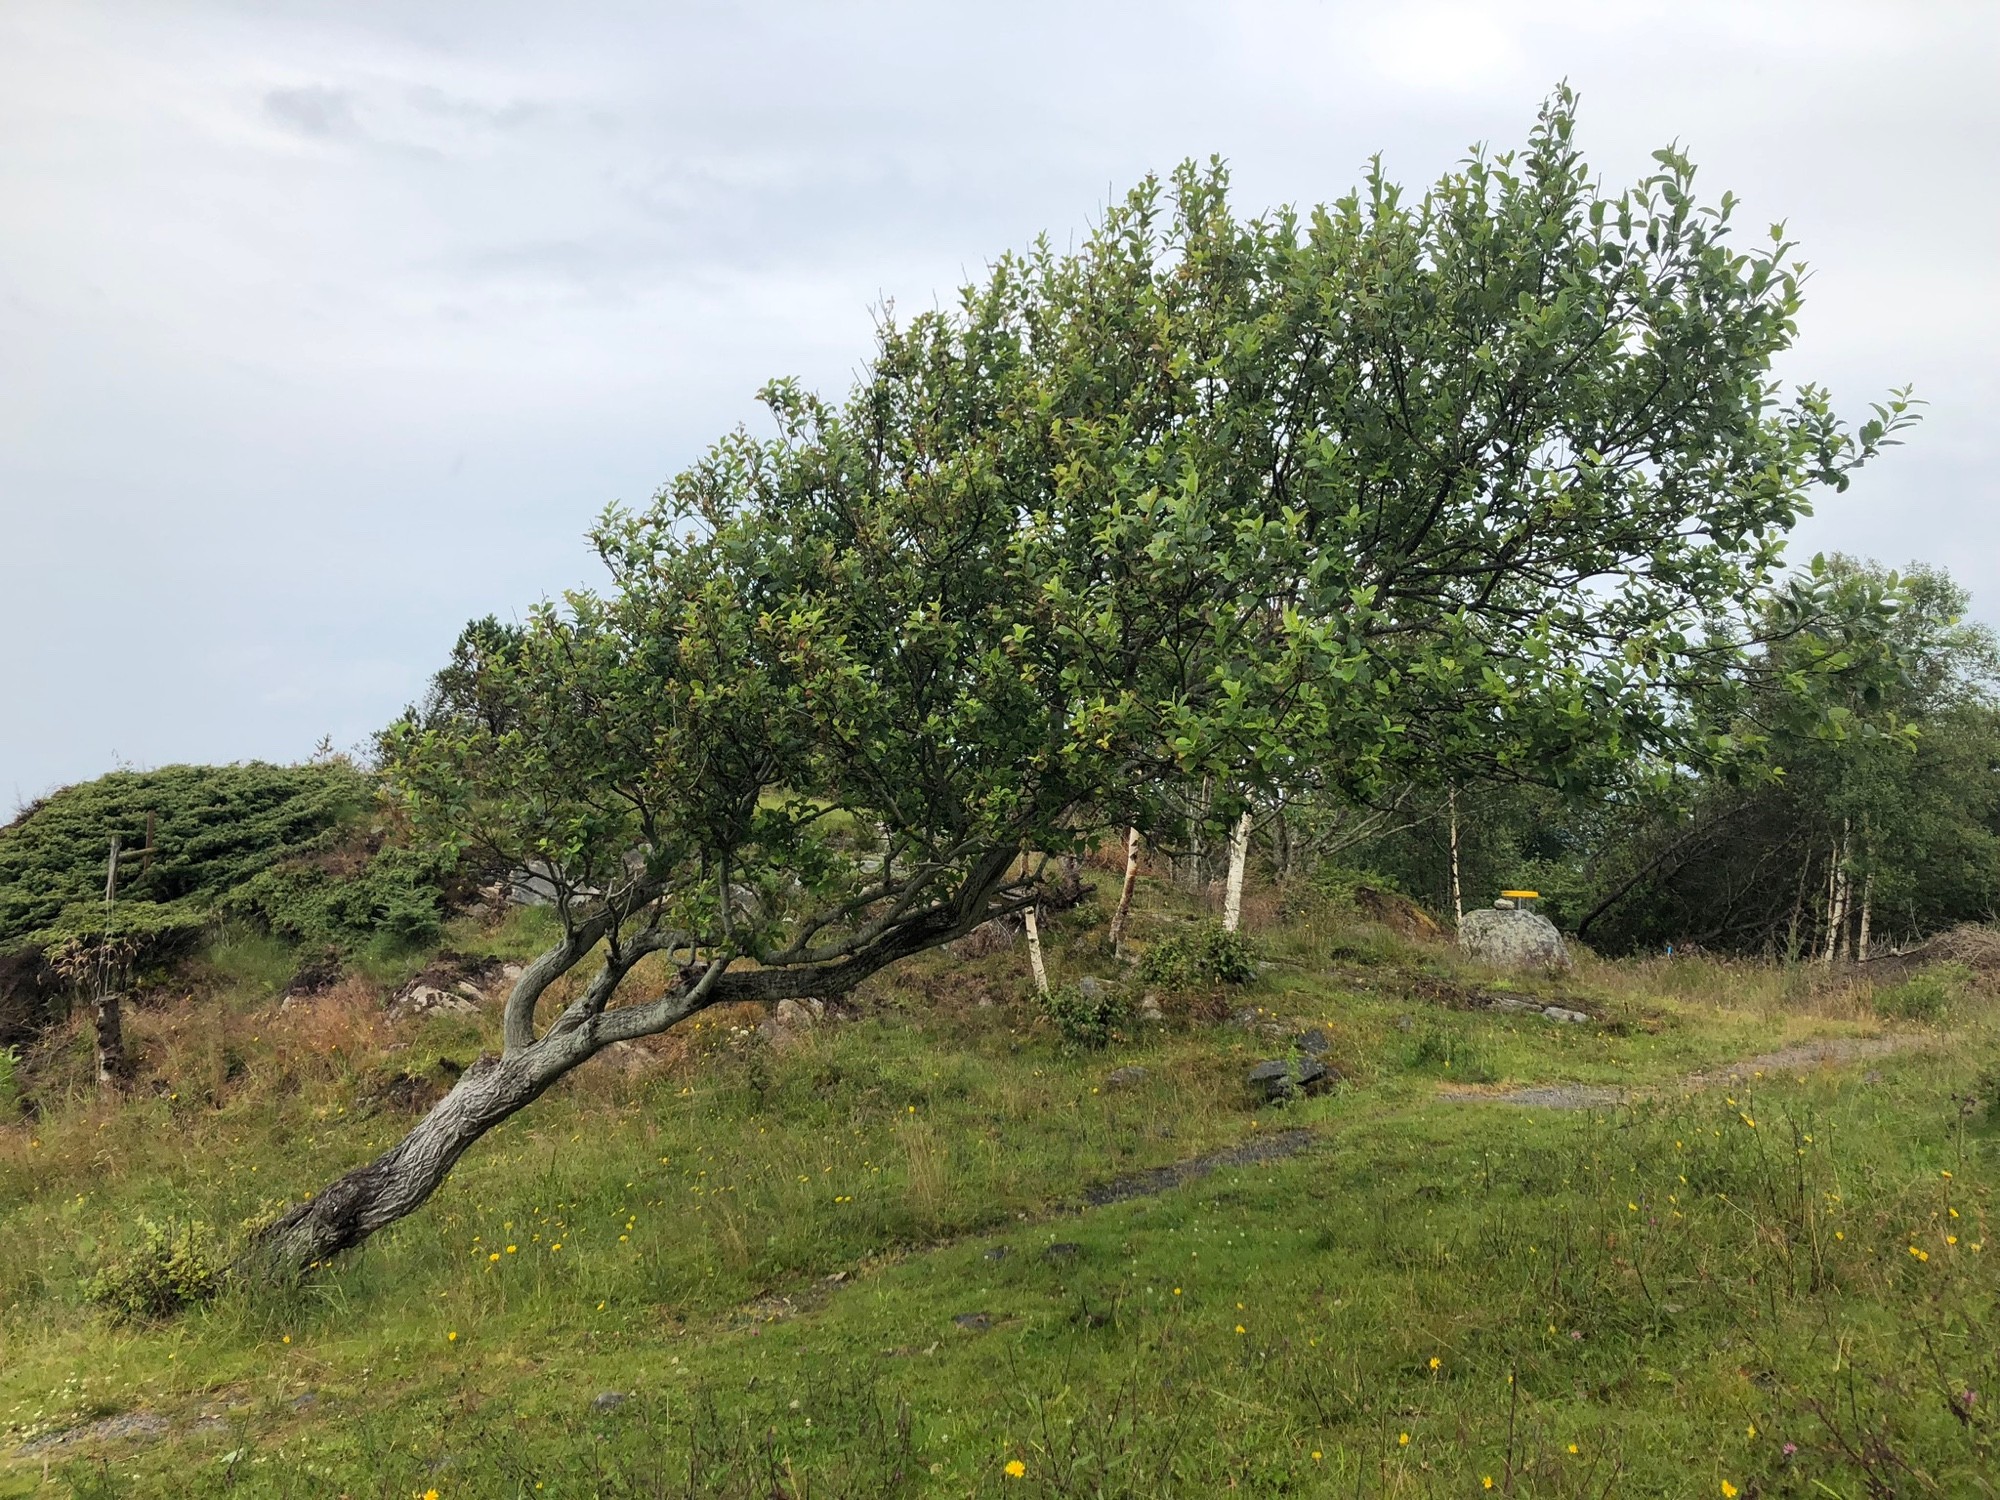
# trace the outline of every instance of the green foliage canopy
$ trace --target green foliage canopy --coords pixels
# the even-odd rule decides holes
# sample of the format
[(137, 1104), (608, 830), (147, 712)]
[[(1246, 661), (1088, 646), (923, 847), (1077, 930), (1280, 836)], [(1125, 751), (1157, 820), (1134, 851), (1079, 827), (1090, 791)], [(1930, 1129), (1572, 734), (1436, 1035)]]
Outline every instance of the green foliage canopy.
[[(1751, 249), (1732, 239), (1734, 200), (1700, 204), (1686, 158), (1663, 150), (1654, 176), (1614, 197), (1595, 186), (1573, 143), (1573, 101), (1559, 93), (1520, 154), (1479, 154), (1413, 201), (1373, 169), (1363, 191), (1309, 212), (1237, 218), (1219, 164), (1141, 184), (1076, 252), (1007, 255), (952, 308), (883, 324), (873, 362), (842, 406), (780, 381), (765, 392), (779, 435), (729, 437), (640, 511), (609, 511), (594, 535), (614, 588), (543, 608), (517, 633), (475, 626), (429, 704), (384, 735), (385, 758), (419, 825), (445, 844), (553, 866), (590, 940), (636, 919), (664, 946), (753, 956), (763, 972), (715, 994), (823, 993), (1025, 895), (1014, 852), (1065, 847), (1094, 825), (1157, 819), (1163, 793), (1199, 776), (1250, 788), (1298, 773), (1361, 789), (1413, 767), (1487, 766), (1580, 781), (1690, 732), (1685, 696), (1740, 661), (1746, 605), (1770, 589), (1787, 528), (1909, 419), (1900, 396), (1849, 433), (1815, 387), (1783, 395), (1769, 370), (1794, 337), (1801, 273), (1781, 230)], [(825, 834), (834, 815), (879, 833), (866, 862), (840, 857)]]

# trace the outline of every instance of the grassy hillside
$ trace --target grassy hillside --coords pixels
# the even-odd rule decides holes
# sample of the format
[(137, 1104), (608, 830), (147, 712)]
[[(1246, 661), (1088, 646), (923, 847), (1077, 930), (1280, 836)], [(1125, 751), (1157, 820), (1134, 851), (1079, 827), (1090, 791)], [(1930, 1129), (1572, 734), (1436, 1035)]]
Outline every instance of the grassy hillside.
[[(132, 1250), (149, 1221), (214, 1243), (388, 1143), (496, 1031), (492, 1014), (390, 1026), (366, 976), (280, 1012), (287, 949), (243, 934), (210, 944), (196, 1001), (135, 1015), (152, 1083), (117, 1107), (87, 1094), (81, 1032), (53, 1036), (30, 1062), (42, 1117), (0, 1130), (0, 1495), (825, 1496), (1477, 1495), (1990, 1494), (2000, 1343), (1993, 1247), (1995, 1011), (1963, 972), (1894, 996), (1748, 964), (1586, 965), (1569, 981), (1511, 982), (1336, 911), (1269, 919), (1257, 935), (1270, 965), (1242, 992), (1165, 996), (1167, 1016), (1096, 1052), (1068, 1051), (1031, 1002), (1021, 951), (928, 958), (869, 988), (854, 1014), (779, 1047), (734, 1013), (589, 1067), (476, 1149), (428, 1209), (294, 1290), (232, 1286), (214, 1303), (165, 1324), (116, 1324), (82, 1297), (93, 1269)], [(1283, 1107), (1257, 1104), (1243, 1073), (1318, 1027), (1342, 1087)], [(533, 913), (452, 925), (436, 969), (480, 976), (537, 944)], [(1057, 977), (1116, 973), (1087, 905), (1054, 933)], [(1175, 931), (1188, 914), (1149, 881), (1140, 939)], [(1590, 1013), (1585, 1025), (1485, 1005), (1530, 993)]]

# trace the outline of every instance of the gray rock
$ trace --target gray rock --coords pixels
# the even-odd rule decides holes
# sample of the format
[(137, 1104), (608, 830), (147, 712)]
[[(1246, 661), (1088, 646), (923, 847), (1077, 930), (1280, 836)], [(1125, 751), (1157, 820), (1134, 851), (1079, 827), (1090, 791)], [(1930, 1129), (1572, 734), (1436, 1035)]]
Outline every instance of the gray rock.
[(614, 1411), (626, 1404), (629, 1399), (628, 1393), (608, 1389), (594, 1397), (591, 1403), (591, 1411), (602, 1414)]
[(991, 1327), (991, 1317), (985, 1311), (955, 1315), (952, 1320), (956, 1326), (967, 1331), (982, 1332)]
[(1142, 996), (1139, 1005), (1138, 1016), (1141, 1021), (1157, 1023), (1165, 1021), (1157, 993), (1148, 991)]
[(1336, 1080), (1335, 1075), (1322, 1063), (1313, 1057), (1302, 1057), (1297, 1060), (1277, 1059), (1260, 1062), (1248, 1070), (1247, 1081), (1265, 1102), (1277, 1102), (1293, 1098), (1303, 1093), (1317, 1093), (1331, 1087)]
[(1296, 1041), (1299, 1050), (1312, 1058), (1323, 1058), (1331, 1049), (1331, 1039), (1322, 1028), (1311, 1028), (1300, 1034)]
[(1006, 1259), (1010, 1253), (1010, 1247), (1004, 1244), (992, 1246), (983, 1252), (982, 1259), (998, 1262)]
[(500, 970), (501, 978), (509, 984), (516, 982), (522, 977), (525, 971), (525, 966), (517, 962), (503, 964)]
[(484, 992), (470, 981), (461, 979), (452, 986), (452, 992), (477, 1004), (483, 1004), (487, 998)]
[(423, 984), (415, 984), (388, 1001), (386, 1011), (390, 1019), (398, 1021), (445, 1014), (477, 1014), (479, 1005), (464, 996)]
[(1487, 1009), (1495, 1011), (1509, 1013), (1541, 1012), (1544, 1007), (1537, 1002), (1508, 996), (1497, 996), (1489, 999), (1486, 1003)]
[(29, 1457), (52, 1452), (82, 1442), (143, 1441), (164, 1437), (171, 1429), (166, 1418), (153, 1413), (138, 1411), (115, 1415), (39, 1438), (22, 1445), (17, 1451), (19, 1456)]
[(818, 998), (796, 999), (788, 998), (778, 1002), (774, 1012), (760, 1023), (759, 1029), (768, 1040), (777, 1045), (783, 1045), (795, 1041), (818, 1026), (827, 1013), (824, 1002)]
[(1106, 987), (1102, 981), (1092, 976), (1086, 976), (1077, 981), (1077, 989), (1080, 997), (1093, 1002), (1103, 998)]
[(1043, 1259), (1053, 1262), (1062, 1262), (1074, 1259), (1081, 1254), (1082, 1246), (1072, 1242), (1056, 1242), (1048, 1246), (1043, 1252)]
[(1552, 1020), (1572, 1024), (1587, 1023), (1590, 1018), (1586, 1013), (1553, 1005), (1542, 1008), (1542, 1014)]
[(1109, 1091), (1119, 1091), (1132, 1087), (1144, 1081), (1149, 1076), (1147, 1068), (1135, 1065), (1118, 1068), (1106, 1076), (1104, 1087)]
[(1570, 960), (1561, 936), (1555, 925), (1537, 913), (1509, 905), (1467, 912), (1459, 926), (1459, 945), (1469, 958), (1507, 968), (1568, 969)]
[(320, 1399), (317, 1392), (308, 1390), (295, 1397), (291, 1403), (293, 1410), (297, 1412), (304, 1412), (317, 1406)]

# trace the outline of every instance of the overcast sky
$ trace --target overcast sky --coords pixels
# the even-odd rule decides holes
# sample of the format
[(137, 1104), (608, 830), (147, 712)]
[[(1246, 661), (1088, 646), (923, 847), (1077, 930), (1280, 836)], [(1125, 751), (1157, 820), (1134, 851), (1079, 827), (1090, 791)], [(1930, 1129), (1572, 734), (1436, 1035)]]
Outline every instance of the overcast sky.
[(1581, 91), (1583, 148), (1607, 181), (1622, 185), (1673, 139), (1690, 148), (1709, 193), (1744, 197), (1746, 228), (1785, 218), (1816, 269), (1790, 376), (1826, 382), (1847, 411), (1908, 380), (1932, 403), (1914, 439), (1823, 506), (1793, 546), (1946, 564), (2000, 617), (1995, 347), (2000, 345), (2000, 5), (1937, 3), (1265, 3), (751, 4), (141, 3), (5, 0), (0, 33), (0, 804), (125, 764), (303, 758), (321, 736), (360, 742), (418, 692), (464, 621), (596, 580), (580, 533), (606, 501), (640, 501), (726, 427), (755, 418), (754, 389), (779, 373), (837, 391), (867, 351), (873, 307), (927, 305), (1041, 230), (1068, 241), (1136, 177), (1192, 154), (1230, 159), (1243, 208), (1338, 197), (1377, 150), (1400, 181), (1425, 184), (1476, 142), (1519, 143), (1549, 87), (1565, 77)]

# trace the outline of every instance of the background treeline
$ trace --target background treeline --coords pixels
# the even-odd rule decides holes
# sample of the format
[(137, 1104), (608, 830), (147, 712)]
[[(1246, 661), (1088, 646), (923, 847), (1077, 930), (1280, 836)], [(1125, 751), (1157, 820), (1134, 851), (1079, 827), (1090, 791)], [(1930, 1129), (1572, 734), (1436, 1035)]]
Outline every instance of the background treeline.
[(1821, 649), (1783, 638), (1760, 651), (1729, 726), (1732, 754), (1702, 769), (1634, 763), (1623, 781), (1579, 797), (1524, 783), (1487, 780), (1457, 786), (1403, 785), (1367, 807), (1305, 803), (1266, 813), (1263, 848), (1273, 868), (1310, 866), (1316, 854), (1374, 874), (1448, 915), (1452, 907), (1452, 825), (1455, 806), (1462, 901), (1484, 905), (1501, 888), (1524, 884), (1543, 892), (1546, 913), (1601, 951), (1616, 953), (1694, 948), (1795, 959), (1862, 958), (1962, 922), (1991, 921), (2000, 902), (2000, 650), (1989, 628), (1964, 620), (1968, 596), (1944, 571), (1917, 565), (1898, 576), (1870, 564), (1835, 558), (1829, 571), (1882, 589), (1894, 605), (1869, 638), (1845, 644), (1849, 656), (1874, 653), (1868, 671), (1831, 675), (1793, 671), (1790, 658)]

